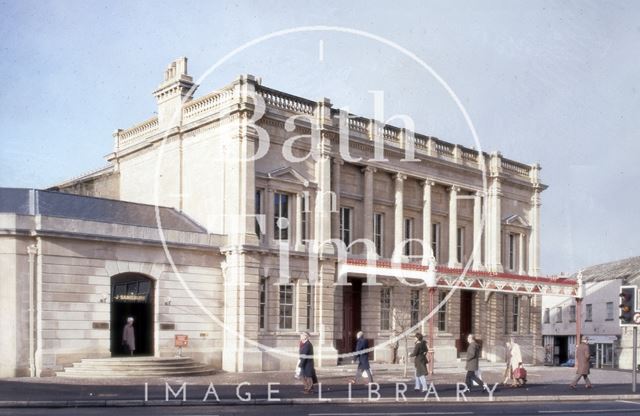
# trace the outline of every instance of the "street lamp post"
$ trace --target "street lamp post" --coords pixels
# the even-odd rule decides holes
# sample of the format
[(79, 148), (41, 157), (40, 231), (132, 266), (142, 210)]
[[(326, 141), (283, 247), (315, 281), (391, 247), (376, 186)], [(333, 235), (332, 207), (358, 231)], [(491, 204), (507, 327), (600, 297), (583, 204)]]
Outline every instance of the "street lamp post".
[(579, 345), (581, 341), (582, 329), (582, 301), (585, 296), (585, 290), (583, 282), (582, 270), (581, 272), (580, 270), (577, 276), (577, 281), (578, 285), (576, 297), (575, 299), (576, 303), (576, 345)]
[(436, 265), (435, 258), (431, 256), (426, 276), (426, 285), (428, 289), (429, 297), (429, 311), (428, 330), (429, 348), (428, 357), (429, 361), (428, 365), (430, 374), (433, 374), (434, 368), (434, 322), (433, 324), (434, 316), (434, 298), (437, 288)]

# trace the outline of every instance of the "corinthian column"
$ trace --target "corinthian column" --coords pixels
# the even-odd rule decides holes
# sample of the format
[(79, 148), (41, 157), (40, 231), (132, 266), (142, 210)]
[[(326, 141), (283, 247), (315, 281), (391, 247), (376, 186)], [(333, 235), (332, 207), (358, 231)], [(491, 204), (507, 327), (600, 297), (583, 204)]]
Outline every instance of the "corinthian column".
[(332, 188), (334, 201), (332, 201), (335, 207), (332, 206), (331, 234), (331, 238), (338, 239), (340, 238), (340, 209), (341, 177), (341, 168), (344, 162), (340, 159), (334, 156), (331, 175), (332, 179)]
[(529, 247), (529, 275), (537, 276), (540, 272), (539, 258), (540, 254), (540, 205), (541, 207), (540, 189), (536, 188), (531, 199), (530, 221), (531, 225), (531, 229)]
[(449, 244), (448, 267), (455, 268), (461, 267), (461, 265), (457, 258), (457, 195), (460, 188), (451, 185), (450, 191), (449, 212)]
[(423, 245), (423, 250), (422, 265), (428, 265), (431, 257), (436, 254), (431, 251), (432, 231), (432, 218), (431, 214), (432, 206), (432, 198), (431, 189), (435, 183), (429, 180), (426, 180), (422, 183), (423, 187), (423, 231), (422, 235)]
[(395, 201), (394, 224), (394, 239), (393, 262), (401, 262), (402, 258), (403, 224), (404, 215), (403, 200), (403, 184), (407, 176), (399, 173), (395, 175)]
[(502, 243), (501, 226), (501, 186), (499, 178), (492, 178), (492, 182), (489, 189), (490, 211), (488, 217), (489, 239), (488, 244), (490, 256), (487, 262), (487, 266), (490, 271), (498, 272), (502, 272), (503, 268), (501, 262)]
[(477, 192), (474, 196), (473, 217), (473, 250), (472, 257), (473, 261), (472, 266), (473, 270), (483, 270), (482, 261), (482, 212), (482, 203), (481, 192)]
[(329, 145), (324, 142), (321, 146), (322, 152), (316, 163), (316, 178), (318, 186), (316, 198), (315, 211), (315, 230), (314, 237), (318, 253), (326, 253), (331, 254), (334, 252), (332, 244), (326, 243), (331, 237), (331, 207), (332, 203), (331, 182), (331, 160), (329, 156)]

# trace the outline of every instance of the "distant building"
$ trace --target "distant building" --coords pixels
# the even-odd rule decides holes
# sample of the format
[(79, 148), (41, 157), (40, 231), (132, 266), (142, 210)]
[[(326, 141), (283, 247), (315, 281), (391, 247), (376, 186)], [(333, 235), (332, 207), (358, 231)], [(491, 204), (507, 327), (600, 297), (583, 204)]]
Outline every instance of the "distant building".
[[(620, 286), (628, 284), (635, 284), (640, 276), (640, 256), (588, 267), (582, 271), (586, 295), (582, 303), (582, 333), (588, 340), (592, 355), (592, 362), (597, 368), (610, 367), (631, 368), (631, 329), (620, 328), (619, 320)], [(542, 331), (545, 350), (545, 365), (561, 365), (574, 358), (576, 342), (576, 303), (574, 298), (542, 296)]]

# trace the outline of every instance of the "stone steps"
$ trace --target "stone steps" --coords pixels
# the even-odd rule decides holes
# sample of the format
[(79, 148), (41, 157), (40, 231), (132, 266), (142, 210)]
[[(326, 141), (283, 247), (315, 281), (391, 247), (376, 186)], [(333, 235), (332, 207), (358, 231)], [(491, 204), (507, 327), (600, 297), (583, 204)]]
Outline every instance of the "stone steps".
[(91, 359), (83, 359), (60, 372), (55, 374), (59, 377), (98, 378), (140, 377), (187, 376), (197, 376), (214, 374), (215, 370), (208, 366), (197, 362), (189, 358), (166, 358), (144, 357), (123, 357), (121, 358)]

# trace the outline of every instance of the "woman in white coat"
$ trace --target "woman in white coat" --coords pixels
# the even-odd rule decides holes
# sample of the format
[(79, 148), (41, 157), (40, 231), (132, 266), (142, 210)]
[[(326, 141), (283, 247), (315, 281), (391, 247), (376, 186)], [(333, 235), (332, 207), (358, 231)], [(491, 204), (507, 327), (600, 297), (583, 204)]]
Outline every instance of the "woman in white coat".
[(517, 387), (520, 383), (518, 379), (513, 374), (516, 370), (522, 363), (522, 356), (520, 346), (511, 339), (510, 346), (510, 365), (512, 373), (512, 386)]

